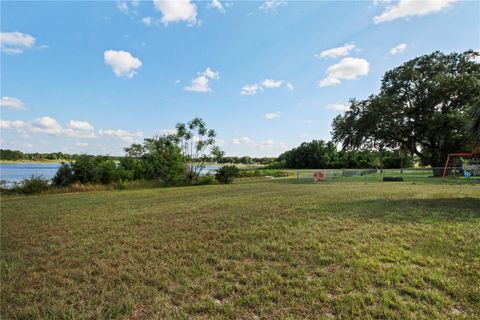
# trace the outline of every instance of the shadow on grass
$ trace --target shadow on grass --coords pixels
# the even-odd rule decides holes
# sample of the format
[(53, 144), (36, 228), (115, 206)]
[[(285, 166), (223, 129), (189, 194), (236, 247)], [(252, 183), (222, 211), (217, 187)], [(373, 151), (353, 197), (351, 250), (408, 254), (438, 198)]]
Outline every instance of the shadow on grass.
[(435, 222), (446, 221), (459, 222), (480, 219), (480, 198), (465, 197), (467, 198), (417, 199), (397, 199), (391, 200), (387, 199), (365, 200), (357, 200), (345, 204), (351, 211), (354, 216), (370, 219), (378, 219), (387, 222)]

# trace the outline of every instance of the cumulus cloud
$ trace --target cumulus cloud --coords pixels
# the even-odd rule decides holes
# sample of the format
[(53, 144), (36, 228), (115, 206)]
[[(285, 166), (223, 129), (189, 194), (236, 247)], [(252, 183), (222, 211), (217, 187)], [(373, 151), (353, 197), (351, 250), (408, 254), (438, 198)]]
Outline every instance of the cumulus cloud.
[(109, 137), (120, 139), (125, 142), (129, 143), (133, 142), (137, 139), (143, 137), (143, 133), (139, 131), (135, 132), (132, 132), (121, 129), (110, 129), (104, 130), (100, 129), (99, 131), (99, 135)]
[(294, 88), (293, 84), (285, 82), (284, 80), (279, 80), (269, 79), (267, 78), (259, 84), (258, 83), (250, 84), (245, 85), (242, 89), (241, 92), (242, 95), (254, 95), (258, 93), (259, 91), (263, 91), (265, 89), (270, 89), (279, 88), (283, 86), (284, 86), (289, 90), (293, 92)]
[(22, 54), (25, 50), (30, 49), (35, 45), (36, 40), (33, 36), (16, 31), (14, 32), (0, 32), (0, 51), (10, 54)]
[(18, 120), (11, 121), (5, 120), (0, 121), (0, 128), (5, 129), (12, 129), (16, 131), (25, 135), (41, 133), (46, 134), (58, 136), (72, 137), (79, 138), (96, 138), (95, 133), (90, 131), (85, 133), (85, 130), (81, 130), (69, 127), (65, 128), (55, 119), (48, 116), (44, 116), (29, 122)]
[(277, 8), (281, 6), (285, 6), (287, 3), (287, 1), (285, 0), (266, 0), (260, 5), (259, 9), (260, 9), (266, 12), (276, 12)]
[(154, 0), (154, 5), (156, 9), (162, 13), (161, 21), (165, 26), (172, 22), (186, 21), (190, 25), (195, 25), (197, 22), (197, 6), (190, 0)]
[(1, 98), (0, 102), (0, 106), (6, 108), (22, 110), (26, 109), (26, 107), (25, 103), (21, 100), (17, 98), (4, 96), (4, 97)]
[(343, 46), (334, 48), (323, 51), (318, 54), (315, 55), (315, 57), (320, 58), (334, 58), (343, 56), (347, 56), (350, 52), (352, 50), (355, 48), (355, 44), (346, 44)]
[(276, 118), (279, 118), (281, 114), (279, 111), (277, 111), (273, 112), (265, 113), (264, 117), (268, 120), (272, 120)]
[(421, 0), (423, 1), (415, 0), (400, 0), (397, 4), (392, 6), (388, 6), (382, 14), (373, 18), (374, 23), (377, 24), (401, 18), (409, 17), (414, 16), (422, 16), (426, 15), (443, 10), (452, 6), (452, 4), (457, 0)]
[(207, 6), (207, 8), (212, 8), (216, 9), (222, 13), (226, 12), (225, 11), (225, 7), (223, 3), (219, 0), (212, 0)]
[(390, 49), (390, 54), (393, 55), (404, 52), (407, 46), (405, 43), (402, 43)]
[(266, 79), (261, 83), (263, 87), (270, 88), (277, 88), (281, 86), (284, 82), (283, 80), (276, 81), (272, 79)]
[(87, 131), (95, 130), (94, 129), (94, 127), (89, 123), (85, 121), (81, 121), (71, 120), (67, 123), (67, 127), (74, 130)]
[(29, 125), (27, 124), (29, 123), (19, 120), (15, 120), (11, 121), (7, 120), (0, 120), (0, 128), (3, 129), (10, 129), (21, 130)]
[(343, 112), (349, 110), (350, 106), (342, 103), (336, 103), (334, 104), (330, 104), (325, 107), (328, 109)]
[(183, 88), (186, 91), (197, 92), (201, 93), (210, 92), (212, 91), (209, 85), (209, 80), (212, 79), (219, 79), (219, 72), (213, 70), (209, 68), (207, 68), (204, 72), (200, 72), (197, 77), (191, 80), (190, 85)]
[(125, 76), (128, 78), (132, 78), (136, 74), (138, 69), (142, 66), (142, 62), (137, 58), (132, 56), (129, 52), (121, 50), (120, 51), (112, 50), (108, 50), (104, 52), (104, 60), (105, 64), (110, 65), (113, 71), (117, 77)]
[(368, 74), (369, 70), (369, 63), (367, 60), (360, 58), (354, 58), (348, 57), (343, 59), (338, 63), (333, 65), (327, 68), (327, 77), (323, 79), (319, 82), (319, 87), (331, 86), (340, 84), (342, 80), (355, 80), (360, 76), (364, 76)]

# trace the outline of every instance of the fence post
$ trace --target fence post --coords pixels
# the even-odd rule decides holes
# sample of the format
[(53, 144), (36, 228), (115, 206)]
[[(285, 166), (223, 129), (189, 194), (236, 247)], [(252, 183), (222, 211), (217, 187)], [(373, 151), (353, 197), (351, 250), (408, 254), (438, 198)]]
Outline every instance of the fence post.
[(365, 169), (364, 172), (364, 183), (367, 184), (367, 173)]
[(299, 184), (299, 172), (297, 169), (296, 174), (297, 180), (297, 184)]
[(414, 168), (413, 167), (414, 172), (414, 176), (413, 183), (415, 186), (416, 182), (416, 170), (418, 169)]

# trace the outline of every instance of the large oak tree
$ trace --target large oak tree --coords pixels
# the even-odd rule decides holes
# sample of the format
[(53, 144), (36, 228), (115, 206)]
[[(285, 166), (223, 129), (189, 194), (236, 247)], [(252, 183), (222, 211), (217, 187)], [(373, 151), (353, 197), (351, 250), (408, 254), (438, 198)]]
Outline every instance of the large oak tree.
[[(479, 56), (479, 52), (469, 51), (461, 53), (444, 54), (438, 51), (431, 54), (418, 57), (388, 72), (384, 75), (379, 93), (364, 100), (352, 99), (350, 109), (343, 114), (336, 117), (333, 122), (333, 137), (336, 142), (341, 142), (344, 148), (350, 149), (375, 147), (379, 149), (405, 147), (421, 159), (422, 163), (436, 167), (443, 166), (449, 153), (468, 150), (478, 144), (478, 137), (474, 138), (465, 132), (471, 123), (470, 114), (480, 106), (480, 65), (476, 60)], [(439, 175), (442, 170), (434, 170), (434, 175)]]

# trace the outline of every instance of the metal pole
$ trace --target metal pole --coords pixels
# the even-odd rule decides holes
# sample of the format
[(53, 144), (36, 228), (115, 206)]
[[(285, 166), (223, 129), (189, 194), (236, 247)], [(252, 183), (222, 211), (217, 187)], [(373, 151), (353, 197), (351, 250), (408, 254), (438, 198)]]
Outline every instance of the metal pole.
[(299, 172), (297, 169), (296, 173), (297, 177), (297, 184), (299, 184)]
[(364, 172), (364, 183), (367, 184), (367, 174), (365, 169)]

